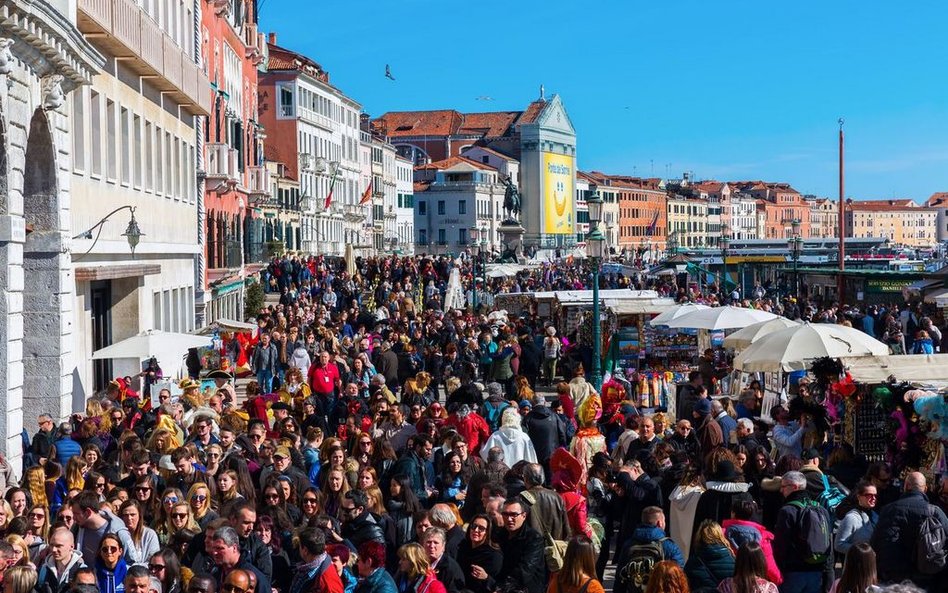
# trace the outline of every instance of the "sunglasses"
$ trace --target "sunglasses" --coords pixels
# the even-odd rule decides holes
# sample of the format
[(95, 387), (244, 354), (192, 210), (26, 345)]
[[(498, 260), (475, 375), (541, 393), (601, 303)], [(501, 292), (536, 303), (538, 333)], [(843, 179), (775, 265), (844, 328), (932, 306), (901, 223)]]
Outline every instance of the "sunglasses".
[(36, 518), (45, 519), (46, 516), (45, 513), (39, 513), (33, 512), (28, 515), (32, 518)]
[(480, 531), (485, 532), (487, 531), (487, 527), (486, 525), (478, 524), (472, 524), (470, 528), (473, 531)]
[(173, 512), (172, 517), (176, 519), (184, 519), (188, 517), (187, 513), (174, 513)]
[(161, 571), (165, 569), (165, 565), (163, 564), (148, 564), (148, 569), (153, 572), (157, 572)]
[(172, 497), (167, 497), (163, 499), (163, 503), (165, 504), (169, 504), (178, 502), (178, 497), (174, 496)]
[(107, 484), (104, 482), (97, 482), (95, 485), (96, 488), (105, 488)]
[(267, 499), (278, 499), (279, 497), (280, 496), (276, 493), (269, 493), (265, 495), (266, 500)]
[(100, 548), (100, 551), (106, 553), (115, 553), (119, 551), (119, 548), (116, 546), (104, 546)]
[(203, 502), (208, 499), (206, 495), (202, 495), (196, 494), (191, 497), (191, 501)]
[(120, 422), (123, 420), (123, 416), (119, 415), (116, 415), (111, 417), (114, 422)]
[(222, 590), (226, 592), (235, 593), (246, 593), (247, 589), (240, 588), (235, 585), (229, 583), (223, 584)]
[(134, 490), (138, 492), (149, 492), (153, 489), (150, 487), (145, 486), (143, 487), (135, 487)]
[(515, 518), (525, 513), (522, 512), (504, 512), (500, 514), (505, 518)]
[(303, 504), (315, 504), (317, 503), (317, 499), (315, 498), (303, 498), (302, 500)]

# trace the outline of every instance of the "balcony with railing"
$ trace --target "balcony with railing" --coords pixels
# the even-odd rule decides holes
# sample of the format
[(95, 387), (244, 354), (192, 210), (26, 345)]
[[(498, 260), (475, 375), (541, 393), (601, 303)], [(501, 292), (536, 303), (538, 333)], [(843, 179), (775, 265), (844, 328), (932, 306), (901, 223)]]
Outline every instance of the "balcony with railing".
[(272, 194), (271, 183), (271, 177), (266, 167), (260, 166), (248, 167), (248, 193), (252, 195), (263, 195), (268, 196)]
[(343, 206), (342, 214), (345, 220), (352, 222), (358, 222), (364, 220), (366, 217), (366, 208), (367, 207), (353, 204), (347, 204)]
[(78, 26), (81, 32), (89, 36), (106, 48), (109, 53), (122, 60), (140, 76), (147, 76), (157, 88), (194, 115), (208, 115), (210, 111), (210, 82), (194, 61), (172, 38), (163, 32), (155, 21), (133, 0), (78, 0)]
[(207, 156), (206, 177), (210, 180), (229, 181), (235, 183), (239, 182), (238, 156), (237, 150), (224, 143), (207, 143)]

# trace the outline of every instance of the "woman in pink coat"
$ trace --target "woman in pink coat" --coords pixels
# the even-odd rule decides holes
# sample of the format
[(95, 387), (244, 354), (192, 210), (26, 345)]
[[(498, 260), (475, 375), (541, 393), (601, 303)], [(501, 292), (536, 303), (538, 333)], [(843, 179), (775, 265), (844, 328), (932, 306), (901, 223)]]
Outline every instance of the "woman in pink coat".
[(782, 583), (782, 577), (775, 561), (773, 551), (773, 545), (774, 534), (758, 523), (751, 520), (758, 512), (757, 505), (749, 493), (735, 496), (732, 504), (731, 513), (732, 518), (723, 521), (722, 526), (726, 536), (735, 550), (743, 543), (750, 540), (759, 542), (767, 564), (767, 579), (778, 586)]

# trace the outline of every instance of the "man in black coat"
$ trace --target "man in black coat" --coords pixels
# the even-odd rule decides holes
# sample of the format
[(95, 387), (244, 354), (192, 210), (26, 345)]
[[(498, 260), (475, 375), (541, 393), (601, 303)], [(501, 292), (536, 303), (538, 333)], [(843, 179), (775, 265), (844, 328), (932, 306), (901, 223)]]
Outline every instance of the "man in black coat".
[(630, 537), (635, 527), (640, 523), (643, 509), (650, 506), (662, 507), (662, 497), (660, 485), (645, 473), (639, 461), (633, 460), (625, 465), (617, 472), (615, 487), (617, 495), (615, 502), (617, 507), (623, 509), (620, 531), (620, 540), (616, 549), (622, 550)]
[(527, 510), (519, 499), (508, 499), (504, 504), (502, 514), (505, 529), (499, 534), (498, 539), (503, 556), (503, 567), (497, 580), (501, 585), (501, 589), (520, 590), (529, 593), (542, 593), (546, 590), (547, 574), (544, 553), (545, 542), (542, 535), (526, 524)]
[(520, 362), (519, 367), (519, 374), (527, 378), (532, 388), (536, 388), (536, 382), (539, 374), (542, 361), (542, 353), (539, 347), (528, 334), (520, 335), (519, 341), (521, 352), (519, 358)]
[(918, 572), (915, 559), (920, 526), (931, 512), (948, 533), (948, 519), (943, 511), (935, 505), (930, 504), (925, 494), (926, 488), (926, 477), (918, 472), (912, 472), (906, 476), (902, 494), (899, 499), (883, 507), (877, 524), (871, 539), (871, 545), (877, 555), (876, 564), (880, 582), (900, 582), (904, 580), (910, 580), (923, 589), (930, 590), (938, 575), (924, 575)]
[(398, 356), (392, 349), (391, 345), (387, 340), (381, 344), (380, 351), (376, 360), (375, 365), (377, 372), (385, 377), (386, 383), (394, 392), (398, 385)]
[(565, 426), (561, 420), (546, 403), (543, 395), (538, 395), (534, 398), (533, 407), (523, 420), (523, 428), (530, 438), (534, 446), (538, 461), (548, 470), (549, 462), (553, 453), (557, 448), (566, 446)]
[(347, 541), (350, 548), (355, 551), (364, 543), (368, 541), (374, 541), (385, 544), (384, 532), (374, 516), (368, 510), (368, 501), (366, 493), (361, 490), (357, 489), (347, 492), (340, 506), (340, 512), (343, 518), (342, 537)]

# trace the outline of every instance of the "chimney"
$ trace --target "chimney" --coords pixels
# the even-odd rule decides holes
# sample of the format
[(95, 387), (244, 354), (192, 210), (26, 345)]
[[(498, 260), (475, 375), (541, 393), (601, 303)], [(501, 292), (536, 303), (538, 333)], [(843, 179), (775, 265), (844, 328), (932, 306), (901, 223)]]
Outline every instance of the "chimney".
[(277, 34), (274, 32), (270, 32), (268, 36), (268, 40), (269, 44), (274, 45), (278, 44), (277, 43)]

